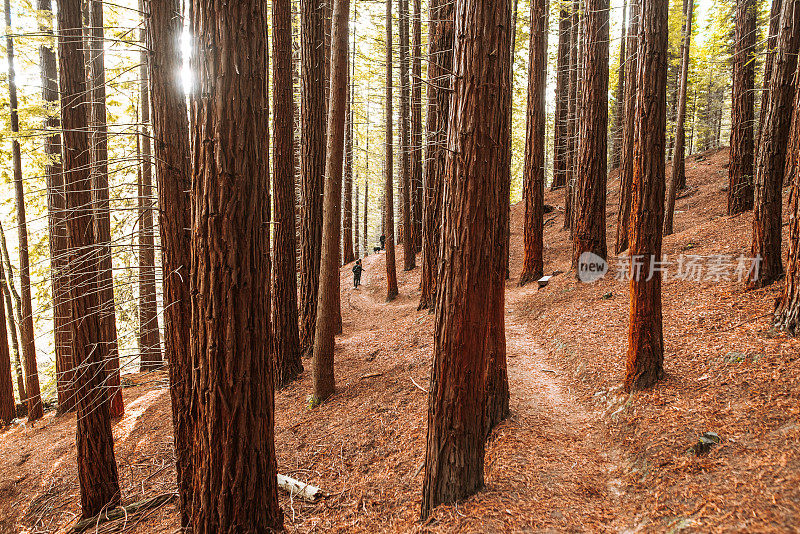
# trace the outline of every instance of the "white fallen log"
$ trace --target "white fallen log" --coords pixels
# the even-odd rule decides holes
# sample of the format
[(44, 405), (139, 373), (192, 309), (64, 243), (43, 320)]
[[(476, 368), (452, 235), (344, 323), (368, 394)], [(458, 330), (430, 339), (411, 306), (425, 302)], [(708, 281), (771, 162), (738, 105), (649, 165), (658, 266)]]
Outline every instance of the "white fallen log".
[(277, 479), (279, 487), (293, 496), (298, 497), (308, 502), (315, 502), (324, 497), (325, 493), (323, 490), (317, 487), (307, 484), (284, 475), (278, 474)]

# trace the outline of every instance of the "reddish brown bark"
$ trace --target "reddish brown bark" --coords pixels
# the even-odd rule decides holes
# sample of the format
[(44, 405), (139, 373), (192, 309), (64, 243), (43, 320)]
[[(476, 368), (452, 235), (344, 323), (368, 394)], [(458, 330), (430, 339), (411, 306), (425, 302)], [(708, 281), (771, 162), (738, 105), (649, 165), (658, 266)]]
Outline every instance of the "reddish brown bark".
[(777, 44), (771, 73), (768, 105), (764, 112), (764, 119), (756, 165), (755, 195), (751, 257), (761, 259), (760, 269), (749, 274), (746, 286), (751, 289), (764, 287), (778, 280), (784, 273), (782, 258), (782, 188), (786, 163), (785, 161), (794, 95), (794, 79), (797, 67), (797, 55), (800, 42), (800, 3), (795, 0), (785, 0), (782, 7)]
[(431, 0), (429, 11), (429, 48), (427, 77), (428, 81), (426, 135), (426, 156), (424, 197), (423, 246), (421, 285), (421, 293), (418, 310), (434, 308), (438, 265), (443, 175), (445, 170), (447, 129), (449, 121), (450, 91), (452, 64), (452, 54), (445, 53), (453, 48), (454, 31), (453, 2), (442, 0)]
[(689, 67), (692, 25), (694, 6), (693, 0), (688, 0), (684, 14), (684, 34), (681, 49), (681, 70), (679, 90), (677, 105), (677, 117), (675, 131), (675, 144), (673, 153), (671, 178), (666, 194), (667, 202), (664, 219), (664, 235), (671, 235), (673, 231), (673, 220), (675, 204), (678, 190), (684, 188), (686, 183), (685, 168), (685, 133), (686, 101)]
[(625, 122), (625, 95), (626, 71), (628, 30), (627, 26), (628, 2), (624, 0), (623, 5), (623, 11), (622, 28), (620, 40), (620, 52), (617, 85), (615, 89), (613, 122), (611, 130), (612, 134), (612, 142), (610, 154), (611, 161), (610, 165), (612, 170), (618, 169), (621, 165), (621, 149), (623, 141), (623, 126)]
[(83, 518), (93, 516), (106, 507), (119, 505), (120, 493), (111, 424), (109, 389), (106, 361), (109, 356), (109, 348), (103, 336), (100, 313), (98, 245), (95, 238), (94, 214), (92, 208), (89, 145), (86, 106), (87, 90), (81, 29), (81, 0), (61, 0), (58, 5), (59, 82), (61, 97), (61, 122), (63, 130), (66, 208), (70, 216), (67, 221), (68, 245), (72, 258), (69, 281), (71, 316), (81, 320), (71, 322), (73, 357), (76, 365), (77, 425), (77, 458)]
[(283, 516), (278, 504), (274, 436), (273, 365), (270, 334), (269, 130), (267, 4), (258, 0), (221, 4), (213, 0), (192, 1), (190, 32), (194, 37), (193, 71), (198, 73), (197, 90), (191, 97), (191, 129), (193, 141), (191, 273), (192, 303), (191, 345), (194, 381), (192, 395), (193, 425), (193, 495), (191, 507), (191, 530), (196, 534), (223, 532), (265, 532), (282, 528)]
[(334, 0), (331, 48), (330, 104), (328, 118), (326, 160), (322, 258), (313, 361), (313, 393), (315, 402), (322, 402), (335, 393), (334, 358), (335, 336), (339, 328), (336, 314), (340, 304), (339, 300), (340, 282), (339, 272), (341, 196), (347, 102), (349, 31), (349, 0)]
[(578, 173), (574, 209), (575, 222), (573, 236), (573, 266), (577, 266), (577, 260), (583, 252), (591, 252), (603, 258), (607, 257), (606, 234), (606, 204), (608, 109), (609, 0), (587, 0), (585, 18), (584, 77), (582, 81), (583, 108), (580, 119), (580, 143), (578, 149)]
[(663, 377), (663, 339), (661, 289), (661, 272), (648, 273), (652, 261), (661, 261), (661, 254), (665, 185), (666, 82), (667, 78), (668, 4), (665, 0), (641, 0), (638, 57), (636, 123), (630, 242), (630, 257), (644, 261), (643, 276), (632, 276), (630, 284), (630, 316), (626, 371), (624, 386), (626, 391), (641, 390), (652, 386)]
[[(5, 266), (4, 271), (0, 274), (7, 275), (7, 279), (3, 278), (0, 282), (5, 302), (7, 313), (7, 329), (9, 336), (10, 347), (14, 357), (15, 369), (17, 377), (17, 385), (20, 402), (23, 408), (27, 411), (27, 406), (26, 401), (27, 397), (25, 387), (23, 366), (20, 358), (19, 341), (17, 334), (16, 324), (21, 324), (20, 310), (21, 306), (19, 296), (16, 291), (13, 281), (13, 272), (8, 253), (4, 232), (0, 223), (0, 249), (2, 249), (2, 261)], [(16, 308), (13, 306), (16, 302)], [(14, 299), (12, 303), (12, 295)]]
[(386, 107), (385, 159), (384, 166), (385, 175), (383, 220), (385, 243), (387, 278), (387, 302), (395, 299), (398, 294), (395, 253), (394, 207), (393, 186), (393, 169), (394, 165), (393, 150), (393, 117), (392, 86), (392, 19), (391, 0), (386, 0)]
[[(543, 231), (545, 163), (545, 133), (547, 116), (545, 96), (547, 80), (547, 20), (547, 3), (542, 0), (532, 0), (531, 5), (531, 18), (529, 76), (523, 193), (525, 208), (523, 228), (523, 243), (524, 251), (522, 272), (519, 281), (520, 287), (543, 276)], [(564, 78), (560, 72), (556, 76)], [(557, 124), (556, 131), (561, 126)]]
[(554, 153), (553, 158), (553, 177), (550, 190), (560, 189), (566, 185), (566, 179), (568, 163), (569, 117), (568, 118), (570, 97), (569, 86), (570, 79), (571, 41), (572, 37), (571, 28), (571, 19), (570, 8), (573, 0), (561, 0), (559, 10), (559, 37), (557, 53), (556, 74), (556, 95), (553, 136)]
[(620, 200), (617, 219), (617, 228), (615, 252), (619, 255), (628, 248), (629, 241), (630, 221), (632, 199), (633, 165), (636, 113), (636, 96), (638, 84), (637, 76), (638, 58), (636, 52), (638, 46), (639, 0), (630, 0), (630, 20), (627, 38), (628, 42), (627, 47), (629, 51), (625, 71), (626, 82), (624, 94), (624, 122), (622, 128), (622, 139), (620, 159)]
[(409, 30), (409, 0), (399, 0), (399, 30), (400, 88), (400, 163), (402, 234), (402, 240), (404, 255), (404, 271), (413, 270), (416, 266), (415, 249), (413, 240), (411, 194), (411, 160), (410, 153), (412, 149), (410, 135), (410, 122), (411, 98), (409, 72), (410, 55)]
[[(7, 32), (6, 39), (8, 66), (9, 105), (11, 118), (13, 181), (14, 185), (19, 247), (21, 307), (21, 317), (20, 330), (22, 341), (22, 349), (25, 366), (28, 420), (33, 421), (43, 417), (43, 409), (41, 400), (36, 355), (32, 305), (27, 227), (20, 145), (16, 137), (19, 132), (19, 124), (13, 38), (11, 33)], [(6, 28), (11, 28), (11, 15), (10, 0), (5, 0), (5, 18)]]
[(760, 145), (760, 138), (763, 127), (769, 100), (770, 82), (775, 53), (777, 42), (782, 6), (782, 0), (772, 0), (770, 15), (770, 20), (767, 37), (766, 52), (764, 63), (763, 80), (760, 108), (758, 129), (756, 131), (756, 156)]
[[(345, 137), (343, 187), (342, 200), (343, 204), (342, 215), (342, 264), (349, 264), (355, 260), (355, 255), (353, 237), (353, 150), (352, 97), (351, 86), (348, 75), (344, 133)], [(349, 72), (349, 66), (346, 70)]]
[(175, 15), (182, 12), (180, 0), (146, 1), (150, 16), (145, 18), (150, 56), (150, 90), (153, 106), (153, 127), (157, 188), (160, 206), (158, 227), (160, 232), (163, 282), (164, 322), (164, 347), (169, 373), (177, 476), (182, 528), (189, 525), (191, 497), (191, 479), (192, 427), (190, 411), (192, 384), (190, 341), (191, 298), (189, 287), (191, 252), (189, 241), (191, 224), (190, 201), (191, 179), (188, 119), (183, 86), (174, 73), (179, 71), (182, 64), (181, 42), (179, 38), (183, 31), (183, 18)]
[[(6, 319), (5, 300), (0, 298), (0, 426), (4, 426), (12, 421), (16, 414), (11, 369), (11, 362), (6, 325)], [(0, 282), (5, 282), (4, 269), (0, 261)], [(12, 314), (11, 309), (7, 313)]]
[(413, 0), (412, 37), (411, 121), (411, 149), (410, 158), (412, 217), (412, 235), (415, 253), (422, 251), (423, 201), (424, 194), (423, 185), (423, 139), (422, 108), (422, 54), (421, 35), (422, 29), (421, 16), (421, 0)]
[(300, 346), (304, 354), (310, 355), (313, 349), (318, 293), (322, 230), (326, 135), (326, 71), (325, 2), (312, 2), (301, 2), (301, 18), (302, 82), (300, 114), (301, 130), (300, 153), (301, 164), (300, 223), (300, 271), (299, 284)]
[(734, 40), (732, 104), (732, 121), (731, 126), (729, 180), (727, 199), (727, 214), (734, 215), (752, 209), (754, 197), (753, 175), (754, 167), (754, 113), (755, 71), (757, 6), (755, 0), (744, 0), (736, 3), (736, 20)]
[(566, 178), (564, 213), (564, 224), (563, 228), (572, 231), (573, 227), (573, 202), (577, 179), (577, 169), (581, 107), (581, 83), (578, 72), (583, 65), (583, 39), (581, 7), (581, 0), (573, 0), (571, 23), (571, 41), (570, 97), (569, 112), (568, 148), (568, 162)]
[(421, 516), (426, 517), (439, 504), (460, 500), (478, 491), (484, 484), (484, 442), (486, 434), (485, 411), (496, 371), (489, 365), (506, 357), (497, 352), (505, 347), (495, 341), (504, 338), (501, 309), (503, 301), (504, 261), (501, 254), (505, 238), (501, 182), (507, 179), (507, 151), (503, 143), (508, 141), (511, 1), (457, 0), (455, 9), (454, 87), (448, 133), (448, 150), (442, 236), (442, 265), (437, 293), (433, 364), (429, 399), (427, 444)]

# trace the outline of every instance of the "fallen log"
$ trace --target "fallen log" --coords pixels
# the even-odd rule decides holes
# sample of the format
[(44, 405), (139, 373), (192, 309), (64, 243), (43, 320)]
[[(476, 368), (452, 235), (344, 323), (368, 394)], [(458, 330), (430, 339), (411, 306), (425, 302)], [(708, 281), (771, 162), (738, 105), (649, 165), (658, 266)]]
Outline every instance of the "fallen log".
[(322, 489), (299, 481), (284, 475), (278, 474), (277, 477), (279, 487), (293, 496), (298, 497), (308, 502), (315, 502), (324, 497), (325, 493)]
[(124, 518), (128, 518), (144, 511), (157, 508), (170, 501), (178, 495), (174, 493), (166, 493), (125, 506), (120, 506), (106, 510), (92, 517), (80, 520), (73, 526), (72, 533), (80, 533), (92, 527), (111, 521)]

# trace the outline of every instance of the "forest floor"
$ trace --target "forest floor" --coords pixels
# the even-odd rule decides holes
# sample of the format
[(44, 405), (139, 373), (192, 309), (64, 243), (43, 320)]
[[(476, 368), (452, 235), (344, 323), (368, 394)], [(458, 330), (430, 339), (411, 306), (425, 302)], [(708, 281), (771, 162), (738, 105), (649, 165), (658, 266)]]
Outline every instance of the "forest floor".
[[(349, 265), (342, 268), (343, 335), (336, 339), (337, 394), (322, 406), (309, 410), (310, 361), (301, 379), (276, 393), (276, 445), (280, 472), (324, 488), (330, 496), (312, 505), (280, 495), (288, 531), (393, 532), (797, 532), (800, 525), (800, 341), (772, 332), (770, 316), (782, 284), (747, 293), (737, 281), (667, 281), (664, 285), (665, 380), (651, 391), (628, 396), (620, 391), (627, 342), (628, 286), (610, 274), (594, 284), (581, 284), (569, 270), (571, 245), (563, 227), (563, 192), (547, 191), (545, 201), (557, 209), (546, 217), (545, 272), (563, 271), (544, 288), (517, 286), (521, 260), (522, 205), (513, 207), (511, 273), (506, 298), (511, 417), (493, 432), (486, 449), (486, 489), (457, 506), (441, 506), (425, 523), (419, 521), (426, 421), (426, 393), (431, 363), (433, 316), (417, 310), (419, 269), (399, 273), (400, 298), (386, 304), (384, 254), (367, 256), (362, 288), (353, 290)], [(17, 423), (0, 434), (0, 532), (54, 532), (72, 525), (79, 510), (74, 440), (75, 417), (49, 414), (36, 425)], [(175, 490), (169, 400), (165, 372), (124, 376), (126, 413), (114, 426), (123, 501), (127, 503)], [(723, 150), (687, 159), (688, 190), (676, 205), (675, 234), (664, 239), (665, 254), (748, 255), (751, 215), (724, 216), (728, 153)], [(174, 501), (125, 523), (125, 532), (174, 532), (179, 525)], [(608, 221), (609, 249), (613, 247), (619, 184), (613, 173), (609, 181)], [(688, 451), (705, 431), (719, 434), (721, 442), (702, 457)], [(119, 522), (97, 528), (98, 533), (124, 528)]]

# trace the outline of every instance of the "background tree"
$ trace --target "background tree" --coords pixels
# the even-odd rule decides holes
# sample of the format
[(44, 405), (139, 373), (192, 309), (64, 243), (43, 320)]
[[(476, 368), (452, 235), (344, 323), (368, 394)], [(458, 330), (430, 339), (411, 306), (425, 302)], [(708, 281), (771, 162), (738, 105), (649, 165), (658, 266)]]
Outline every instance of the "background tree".
[(454, 150), (448, 153), (443, 222), (441, 278), (438, 285), (434, 341), (434, 361), (431, 375), (422, 516), (427, 517), (438, 504), (461, 500), (483, 487), (486, 395), (489, 351), (498, 347), (488, 346), (491, 329), (503, 327), (493, 323), (497, 314), (486, 312), (503, 299), (501, 288), (505, 278), (500, 251), (504, 248), (505, 229), (491, 230), (502, 225), (501, 181), (507, 179), (504, 160), (508, 157), (502, 141), (508, 139), (508, 103), (510, 55), (511, 1), (457, 0), (455, 9), (454, 91), (450, 117), (447, 145)]
[(450, 90), (452, 66), (452, 55), (446, 52), (453, 49), (454, 35), (453, 2), (442, 0), (431, 0), (429, 6), (429, 44), (427, 74), (428, 85), (425, 141), (425, 159), (423, 231), (423, 248), (420, 301), (417, 309), (428, 309), (433, 307), (436, 290), (438, 264), (443, 175), (445, 171), (447, 126), (449, 122)]
[(610, 154), (611, 160), (611, 169), (615, 170), (619, 168), (621, 164), (621, 148), (623, 140), (623, 126), (625, 119), (624, 113), (625, 107), (624, 100), (626, 79), (627, 43), (627, 23), (628, 1), (624, 0), (622, 10), (622, 21), (620, 41), (619, 61), (619, 65), (617, 73), (617, 83), (615, 88), (613, 121), (611, 130), (612, 134), (612, 142)]
[[(526, 144), (523, 197), (525, 204), (523, 235), (524, 254), (522, 271), (519, 281), (520, 287), (543, 276), (543, 257), (544, 239), (543, 232), (545, 161), (546, 100), (545, 96), (547, 81), (547, 39), (548, 29), (547, 3), (541, 0), (532, 0), (531, 5), (531, 22)], [(563, 74), (558, 72), (557, 77), (563, 80)], [(556, 123), (556, 130), (562, 127)], [(559, 50), (563, 43), (559, 42)]]
[(349, 59), (346, 66), (347, 78), (347, 88), (344, 135), (345, 136), (343, 184), (342, 200), (343, 204), (342, 215), (342, 265), (349, 264), (355, 260), (353, 233), (353, 138), (352, 93), (349, 72)]
[[(245, 531), (258, 532), (282, 529), (283, 517), (277, 499), (277, 481), (274, 431), (273, 368), (270, 333), (270, 238), (268, 229), (269, 169), (267, 4), (258, 0), (247, 0), (221, 5), (209, 0), (193, 0), (190, 31), (194, 37), (192, 69), (198, 74), (197, 90), (191, 97), (191, 130), (194, 140), (192, 191), (193, 210), (191, 272), (192, 302), (191, 346), (194, 377), (192, 403), (194, 413), (192, 531), (197, 533)], [(213, 136), (215, 143), (204, 142)]]
[(630, 284), (630, 316), (626, 370), (624, 385), (626, 391), (640, 390), (650, 387), (663, 377), (663, 333), (661, 291), (661, 275), (660, 271), (648, 272), (651, 261), (661, 261), (661, 255), (665, 186), (665, 168), (668, 5), (665, 0), (641, 0), (638, 56), (636, 130), (634, 146), (630, 243), (630, 258), (642, 258), (644, 276), (637, 276), (633, 269)]
[(422, 251), (422, 238), (423, 212), (422, 201), (424, 194), (422, 177), (423, 173), (423, 161), (422, 88), (422, 27), (421, 0), (413, 0), (412, 35), (412, 52), (411, 103), (411, 136), (410, 171), (412, 214), (412, 236), (415, 253)]
[(63, 128), (64, 158), (63, 162), (66, 200), (68, 248), (72, 261), (69, 278), (71, 317), (80, 317), (82, 321), (72, 321), (73, 356), (76, 367), (77, 425), (77, 459), (83, 517), (92, 517), (107, 507), (119, 505), (120, 493), (111, 424), (110, 397), (106, 362), (110, 353), (102, 332), (100, 312), (98, 246), (95, 235), (94, 214), (92, 208), (87, 106), (87, 79), (84, 61), (80, 0), (60, 0), (57, 9), (59, 62), (59, 84), (61, 96), (61, 123)]
[(392, 0), (386, 0), (386, 82), (385, 89), (386, 93), (385, 104), (386, 111), (385, 146), (385, 155), (384, 170), (385, 176), (383, 218), (386, 256), (385, 260), (387, 272), (387, 302), (395, 299), (398, 294), (395, 255), (394, 204), (393, 189), (393, 114), (392, 91)]
[(294, 116), (292, 70), (292, 17), (290, 0), (273, 0), (272, 14), (273, 20), (273, 113), (274, 221), (274, 230), (272, 304), (274, 319), (271, 324), (273, 337), (273, 358), (275, 362), (275, 384), (279, 387), (293, 380), (303, 372), (298, 325), (297, 288), (297, 246), (295, 230), (295, 193)]
[[(553, 177), (550, 189), (556, 190), (566, 186), (568, 135), (569, 88), (571, 48), (571, 21), (570, 8), (573, 0), (561, 0), (559, 4), (558, 46), (557, 50), (555, 104), (553, 135), (554, 154), (553, 159)], [(533, 47), (529, 53), (533, 54)]]
[(638, 56), (639, 0), (630, 0), (629, 8), (630, 12), (627, 39), (627, 48), (629, 52), (625, 67), (625, 73), (626, 83), (624, 93), (624, 121), (622, 127), (622, 139), (620, 159), (620, 200), (617, 221), (617, 230), (615, 251), (618, 255), (628, 248), (632, 198), (631, 193), (633, 177), (633, 161), (636, 117), (637, 77)]
[(767, 107), (763, 112), (764, 118), (756, 164), (755, 195), (751, 257), (761, 259), (760, 269), (748, 276), (747, 287), (753, 289), (767, 286), (780, 278), (784, 273), (782, 261), (782, 187), (785, 168), (785, 160), (794, 94), (794, 79), (797, 68), (797, 55), (800, 42), (800, 3), (795, 0), (784, 0), (782, 9), (775, 55), (770, 78), (769, 98)]
[(326, 82), (324, 78), (326, 60), (325, 29), (325, 2), (301, 2), (301, 30), (302, 68), (301, 113), (300, 228), (300, 303), (299, 307), (300, 321), (300, 343), (303, 353), (309, 355), (313, 349), (318, 293), (322, 230), (326, 135)]
[(731, 126), (729, 180), (727, 206), (727, 215), (734, 215), (752, 209), (754, 197), (753, 181), (754, 159), (754, 134), (755, 70), (757, 27), (757, 3), (753, 0), (744, 0), (736, 3), (735, 47), (733, 61), (732, 115)]
[(416, 266), (415, 249), (413, 240), (411, 194), (411, 160), (410, 153), (412, 149), (410, 141), (410, 119), (411, 101), (409, 71), (409, 0), (399, 0), (400, 12), (399, 11), (400, 68), (400, 162), (402, 233), (402, 240), (404, 252), (404, 271), (413, 270)]
[[(0, 299), (0, 426), (4, 426), (12, 421), (16, 415), (12, 378), (11, 369), (11, 362), (6, 325), (6, 318), (5, 303), (4, 299)], [(4, 271), (1, 261), (0, 264), (0, 280), (5, 280)]]
[(583, 101), (586, 108), (582, 110), (580, 122), (580, 143), (578, 149), (578, 180), (575, 195), (575, 225), (573, 239), (573, 266), (577, 266), (577, 260), (581, 254), (588, 251), (605, 258), (607, 254), (605, 208), (606, 204), (608, 108), (609, 5), (608, 0), (587, 0), (585, 18), (584, 77), (582, 85)]
[(581, 26), (581, 0), (573, 0), (571, 23), (571, 56), (570, 60), (569, 101), (568, 117), (569, 123), (568, 129), (567, 166), (564, 202), (564, 229), (573, 230), (572, 202), (575, 190), (577, 153), (579, 144), (580, 90), (580, 83), (577, 71), (583, 66), (582, 57), (583, 45), (581, 39), (582, 35)]
[[(30, 267), (28, 244), (28, 235), (25, 204), (20, 145), (17, 137), (20, 132), (15, 68), (14, 45), (12, 35), (9, 30), (6, 36), (9, 100), (11, 120), (13, 176), (19, 245), (21, 308), (21, 318), (20, 327), (26, 378), (27, 408), (28, 418), (31, 422), (40, 419), (43, 415), (36, 355), (31, 290)], [(4, 0), (6, 28), (11, 28), (11, 15), (10, 0)]]
[(673, 220), (675, 204), (678, 189), (685, 188), (686, 179), (685, 172), (685, 132), (686, 100), (688, 80), (692, 25), (694, 10), (694, 0), (688, 0), (686, 10), (684, 14), (685, 20), (685, 29), (681, 49), (681, 65), (680, 86), (677, 103), (677, 119), (675, 132), (675, 144), (673, 154), (671, 179), (666, 193), (667, 201), (664, 219), (664, 235), (671, 235), (673, 231)]
[[(6, 278), (5, 268), (0, 268), (0, 292), (5, 305), (6, 314), (5, 315), (9, 346), (14, 358), (18, 395), (20, 400), (21, 406), (26, 407), (25, 401), (27, 397), (26, 393), (22, 367), (19, 351), (19, 343), (13, 315), (14, 313), (10, 287), (8, 283), (10, 280)], [(5, 251), (5, 241), (2, 228), (0, 224), (0, 241), (3, 245)], [(0, 264), (8, 266), (11, 263), (5, 261), (6, 255), (3, 253), (3, 260)], [(70, 349), (70, 358), (71, 356), (71, 347)]]

